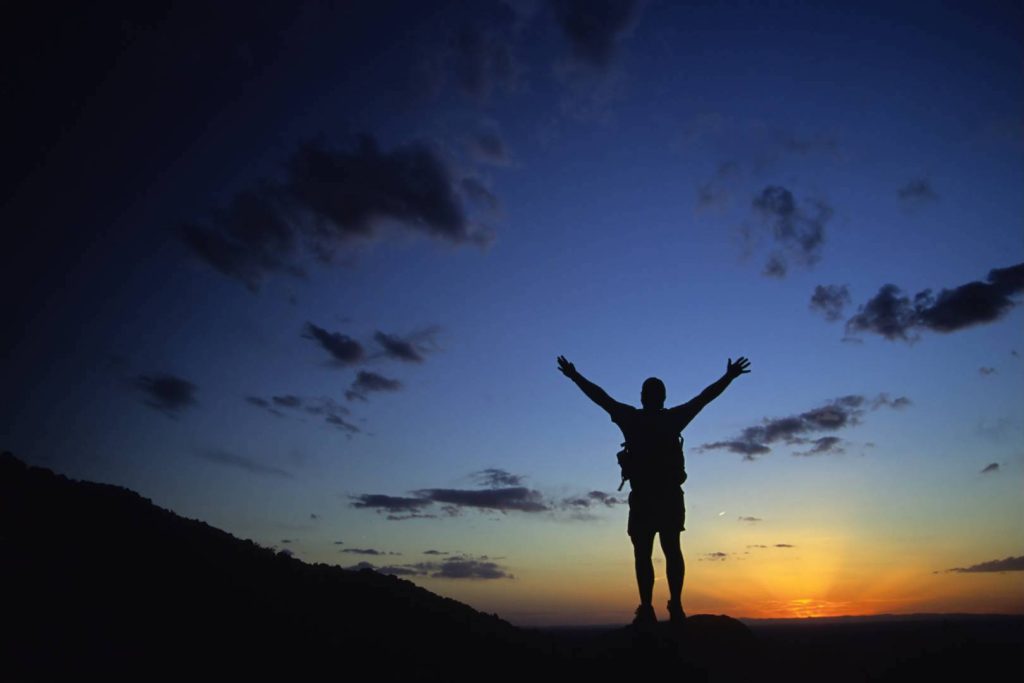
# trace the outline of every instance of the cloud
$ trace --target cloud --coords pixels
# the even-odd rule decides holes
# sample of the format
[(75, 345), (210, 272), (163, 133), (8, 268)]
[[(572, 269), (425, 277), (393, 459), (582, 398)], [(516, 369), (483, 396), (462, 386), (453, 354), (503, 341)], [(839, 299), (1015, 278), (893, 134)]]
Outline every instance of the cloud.
[(194, 222), (181, 226), (177, 234), (183, 243), (195, 256), (223, 274), (241, 281), (251, 290), (257, 290), (265, 272), (282, 271), (301, 276), (302, 270), (291, 262), (296, 249), (297, 237), (295, 230), (285, 217), (282, 203), (285, 199), (279, 189), (266, 182), (259, 187), (241, 192), (234, 197), (226, 208), (215, 210), (206, 225)]
[(283, 544), (288, 544), (292, 543), (292, 540), (290, 539), (282, 539), (280, 542)]
[(349, 336), (336, 332), (332, 333), (310, 322), (307, 322), (306, 331), (302, 336), (317, 341), (339, 364), (348, 365), (364, 360), (364, 350), (361, 344)]
[[(565, 498), (560, 502), (559, 506), (561, 509), (574, 510), (587, 509), (598, 506), (611, 507), (626, 503), (626, 500), (600, 491), (592, 491), (584, 495)], [(587, 520), (591, 517), (583, 517)]]
[(479, 180), (472, 177), (464, 177), (461, 182), (461, 187), (465, 195), (474, 202), (491, 210), (495, 210), (499, 208), (499, 199)]
[(414, 143), (386, 152), (381, 151), (372, 136), (361, 136), (351, 149), (335, 150), (318, 143), (309, 143), (301, 147), (289, 162), (288, 190), (314, 218), (316, 236), (331, 244), (357, 237), (363, 238), (374, 237), (381, 220), (397, 221), (411, 231), (423, 233), (456, 244), (481, 241), (470, 226), (454, 192), (449, 170), (437, 155), (426, 144)]
[(761, 544), (752, 544), (745, 547), (749, 548), (753, 548), (764, 549), (768, 547), (767, 545)]
[(192, 453), (197, 457), (213, 462), (242, 469), (253, 474), (257, 474), (290, 478), (291, 473), (283, 469), (263, 464), (248, 457), (215, 449), (213, 450), (199, 450)]
[(504, 165), (508, 163), (508, 152), (503, 139), (496, 131), (484, 131), (475, 136), (471, 144), (471, 150), (474, 156), (480, 161), (496, 165)]
[[(438, 561), (431, 561), (376, 567), (365, 560), (347, 569), (353, 570), (370, 569), (383, 573), (399, 576), (429, 576), (433, 578), (453, 579), (485, 580), (506, 578), (513, 580), (514, 576), (506, 569), (486, 556), (475, 557), (464, 555), (458, 555)], [(426, 554), (447, 554), (437, 552), (431, 553)]]
[(445, 555), (449, 555), (450, 553), (446, 551), (441, 551), (434, 549), (430, 549), (423, 551), (423, 555), (437, 555), (441, 556)]
[(709, 560), (714, 561), (723, 561), (727, 559), (728, 553), (717, 551), (715, 552), (707, 553), (702, 556), (701, 559)]
[(288, 394), (273, 397), (269, 400), (259, 397), (246, 397), (246, 401), (252, 405), (263, 408), (276, 416), (284, 417), (285, 413), (277, 408), (293, 411), (303, 411), (309, 414), (323, 417), (325, 422), (351, 434), (360, 432), (359, 427), (347, 421), (344, 417), (350, 414), (349, 409), (328, 397), (309, 398)]
[(557, 22), (569, 44), (574, 58), (579, 62), (600, 70), (606, 70), (611, 63), (616, 47), (625, 31), (631, 26), (638, 3), (634, 0), (551, 0), (550, 4)]
[(431, 505), (433, 501), (420, 497), (412, 498), (391, 496), (380, 494), (363, 494), (349, 497), (353, 500), (350, 507), (365, 509), (374, 509), (380, 512), (402, 513), (407, 512), (414, 512)]
[(480, 490), (464, 489), (425, 489), (414, 492), (418, 496), (431, 501), (455, 506), (460, 509), (465, 507), (506, 512), (511, 511), (534, 512), (546, 511), (550, 509), (539, 492), (523, 487), (507, 487)]
[(424, 359), (420, 349), (411, 339), (404, 339), (396, 335), (392, 335), (377, 331), (374, 335), (374, 339), (383, 349), (384, 354), (391, 358), (408, 362), (422, 363)]
[(796, 546), (791, 544), (785, 543), (778, 543), (773, 545), (773, 547), (778, 548), (795, 548)]
[(1024, 571), (1024, 556), (1009, 557), (999, 560), (993, 560), (984, 562), (964, 568), (953, 568), (945, 571), (957, 573), (983, 573), (1013, 571)]
[(899, 199), (907, 203), (919, 203), (936, 200), (938, 197), (934, 191), (929, 180), (925, 178), (917, 178), (909, 181), (897, 191)]
[(846, 306), (852, 302), (847, 285), (817, 285), (811, 298), (810, 303), (810, 309), (819, 312), (831, 323), (842, 318)]
[(332, 543), (336, 545), (340, 545), (344, 544), (344, 542), (339, 540), (337, 540)]
[(341, 551), (339, 552), (374, 556), (400, 555), (402, 553), (381, 551), (373, 548), (347, 548), (339, 550)]
[(280, 396), (272, 396), (272, 402), (276, 405), (288, 408), (294, 408), (300, 406), (302, 402), (300, 398), (294, 395), (284, 395)]
[(979, 373), (984, 376), (989, 376), (997, 373), (996, 369), (992, 367), (984, 366), (979, 368)]
[(810, 441), (812, 447), (806, 451), (793, 453), (794, 455), (803, 456), (808, 456), (833, 453), (838, 454), (846, 452), (841, 446), (842, 440), (834, 436), (826, 436)]
[(395, 379), (391, 379), (374, 372), (364, 371), (360, 370), (352, 384), (345, 394), (346, 398), (350, 401), (356, 399), (367, 400), (366, 394), (373, 392), (389, 391), (396, 391), (402, 388), (401, 382)]
[[(515, 578), (503, 567), (494, 562), (463, 557), (446, 559), (429, 575), (433, 578), (489, 580), (496, 579), (511, 579)], [(432, 563), (422, 563), (422, 566), (427, 566)]]
[(832, 436), (810, 438), (817, 432), (835, 431), (860, 424), (866, 411), (884, 407), (898, 409), (910, 405), (910, 400), (905, 397), (892, 398), (883, 393), (870, 400), (861, 395), (849, 395), (830, 400), (824, 405), (796, 415), (774, 418), (764, 418), (761, 424), (748, 427), (742, 430), (739, 436), (730, 440), (707, 443), (698, 447), (701, 451), (721, 449), (742, 455), (744, 460), (751, 461), (771, 451), (770, 444), (781, 443), (788, 445), (811, 445), (811, 449), (798, 455), (809, 455), (842, 452), (839, 438)]
[(738, 516), (738, 521), (746, 522), (755, 523), (763, 521), (763, 519), (761, 518), (750, 516)]
[(488, 22), (478, 22), (474, 25), (465, 24), (450, 36), (450, 52), (457, 85), (464, 94), (480, 102), (485, 101), (495, 89), (501, 87), (510, 88), (514, 86), (519, 70), (505, 29), (514, 19), (514, 12), (503, 6), (496, 6), (500, 13), (490, 17)]
[(982, 469), (979, 473), (985, 474), (999, 471), (1000, 465), (994, 462), (989, 464)]
[(819, 260), (825, 237), (825, 229), (834, 212), (830, 205), (821, 200), (814, 200), (799, 206), (792, 192), (782, 186), (767, 186), (752, 200), (752, 207), (769, 229), (776, 250), (770, 257), (763, 272), (766, 276), (783, 277), (787, 274), (790, 259), (806, 266), (811, 266)]
[(1017, 303), (1010, 297), (1024, 291), (1024, 262), (1010, 267), (993, 269), (988, 274), (986, 282), (973, 281), (948, 290), (943, 288), (937, 296), (930, 290), (923, 290), (912, 298), (905, 296), (896, 285), (886, 284), (846, 322), (847, 333), (871, 332), (890, 340), (915, 341), (918, 337), (917, 330), (930, 330), (935, 332), (948, 333), (976, 325), (991, 323), (1005, 316)]
[(171, 416), (178, 414), (184, 409), (197, 403), (195, 396), (197, 389), (196, 385), (184, 379), (168, 374), (157, 374), (150, 376), (138, 376), (135, 381), (135, 387), (147, 395), (146, 405)]
[(503, 486), (517, 486), (521, 484), (523, 477), (512, 474), (502, 469), (496, 468), (489, 468), (471, 474), (470, 476), (481, 486), (493, 488)]
[(239, 280), (255, 292), (268, 272), (282, 271), (302, 276), (300, 245), (322, 262), (329, 262), (335, 251), (356, 241), (377, 240), (385, 234), (380, 228), (386, 224), (455, 244), (486, 244), (490, 238), (471, 224), (459, 199), (448, 167), (430, 146), (418, 141), (384, 152), (371, 136), (360, 136), (348, 148), (333, 149), (320, 140), (302, 145), (288, 159), (283, 179), (262, 181), (254, 188), (239, 192), (224, 209), (215, 210), (207, 221), (184, 224), (177, 234), (193, 255), (228, 277)]

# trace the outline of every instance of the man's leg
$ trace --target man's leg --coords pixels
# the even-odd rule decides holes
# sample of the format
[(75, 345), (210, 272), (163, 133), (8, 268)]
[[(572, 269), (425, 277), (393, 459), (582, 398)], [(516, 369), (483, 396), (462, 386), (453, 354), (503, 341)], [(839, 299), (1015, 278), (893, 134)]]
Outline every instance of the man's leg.
[(661, 532), (659, 536), (661, 545), (666, 561), (666, 574), (670, 595), (670, 604), (681, 605), (681, 594), (684, 580), (685, 566), (680, 545), (680, 532)]
[(655, 531), (648, 532), (644, 531), (632, 533), (631, 538), (633, 544), (635, 565), (635, 570), (641, 605), (651, 606), (652, 602), (653, 589), (655, 576), (652, 559)]

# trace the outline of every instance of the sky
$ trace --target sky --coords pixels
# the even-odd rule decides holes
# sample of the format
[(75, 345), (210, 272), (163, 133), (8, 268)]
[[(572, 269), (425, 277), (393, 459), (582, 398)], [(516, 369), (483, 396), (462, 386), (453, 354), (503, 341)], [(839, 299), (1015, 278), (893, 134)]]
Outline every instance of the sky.
[[(560, 354), (619, 401), (637, 405), (644, 378), (663, 378), (670, 406), (690, 399), (721, 376), (729, 359), (748, 357), (752, 366), (686, 428), (686, 610), (757, 618), (928, 612), (1024, 613), (1024, 193), (1024, 13), (1018, 3), (483, 1), (478, 2), (140, 3), (24, 8), (4, 26), (7, 176), (2, 186), (4, 332), (0, 357), (0, 448), (69, 476), (127, 486), (159, 505), (310, 562), (375, 567), (521, 625), (622, 623), (638, 602), (616, 455), (622, 434), (557, 368)], [(655, 552), (657, 608), (667, 596), (660, 551)]]

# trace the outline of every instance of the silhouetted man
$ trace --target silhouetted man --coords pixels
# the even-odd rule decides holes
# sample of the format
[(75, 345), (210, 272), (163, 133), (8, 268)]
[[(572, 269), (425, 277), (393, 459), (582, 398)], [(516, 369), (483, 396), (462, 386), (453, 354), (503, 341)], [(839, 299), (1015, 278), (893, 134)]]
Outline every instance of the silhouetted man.
[(619, 426), (624, 436), (629, 470), (624, 469), (630, 480), (628, 533), (634, 548), (635, 569), (640, 598), (634, 624), (656, 623), (652, 601), (654, 574), (652, 559), (654, 536), (658, 534), (666, 562), (666, 572), (670, 595), (668, 610), (672, 622), (682, 623), (685, 618), (681, 597), (685, 568), (680, 545), (680, 532), (684, 529), (685, 513), (682, 485), (686, 478), (682, 449), (681, 431), (710, 402), (720, 395), (735, 377), (749, 372), (749, 361), (741, 356), (735, 363), (728, 359), (726, 373), (689, 402), (668, 409), (664, 408), (666, 392), (663, 382), (653, 376), (643, 383), (641, 394), (642, 410), (616, 401), (600, 387), (584, 378), (566, 358), (558, 356), (559, 370), (572, 380), (593, 401), (609, 413), (611, 420)]

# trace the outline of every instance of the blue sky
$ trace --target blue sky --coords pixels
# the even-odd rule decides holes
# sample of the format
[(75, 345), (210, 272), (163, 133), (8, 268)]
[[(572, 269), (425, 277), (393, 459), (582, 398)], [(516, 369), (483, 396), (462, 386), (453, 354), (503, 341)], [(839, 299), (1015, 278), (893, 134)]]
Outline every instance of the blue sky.
[[(1020, 315), (1024, 157), (1021, 11), (1011, 3), (867, 4), (821, 7), (805, 3), (538, 2), (380, 3), (137, 8), (127, 4), (55, 18), (29, 10), (19, 19), (11, 94), (21, 104), (11, 146), (16, 175), (3, 197), (4, 222), (13, 237), (4, 268), (9, 328), (3, 356), (3, 448), (72, 476), (127, 485), (164, 506), (311, 561), (398, 567), (429, 588), (522, 623), (616, 621), (633, 603), (624, 505), (566, 503), (594, 491), (615, 493), (618, 429), (554, 369), (560, 353), (619, 400), (638, 404), (640, 383), (653, 374), (666, 380), (669, 404), (686, 401), (722, 374), (727, 358), (747, 355), (753, 367), (687, 428), (688, 598), (697, 608), (744, 616), (912, 611), (1022, 611), (1024, 590), (1019, 571), (945, 571), (1022, 555), (1024, 341)], [(389, 521), (389, 509), (352, 506), (367, 494), (417, 498), (428, 490), (484, 491), (514, 485), (543, 501), (542, 511), (436, 503), (410, 509), (433, 517)], [(743, 430), (805, 413), (846, 396), (861, 397), (841, 430), (793, 433), (744, 459)], [(482, 574), (446, 577), (441, 558), (461, 556)], [(473, 475), (490, 467), (508, 474), (502, 486)]]

